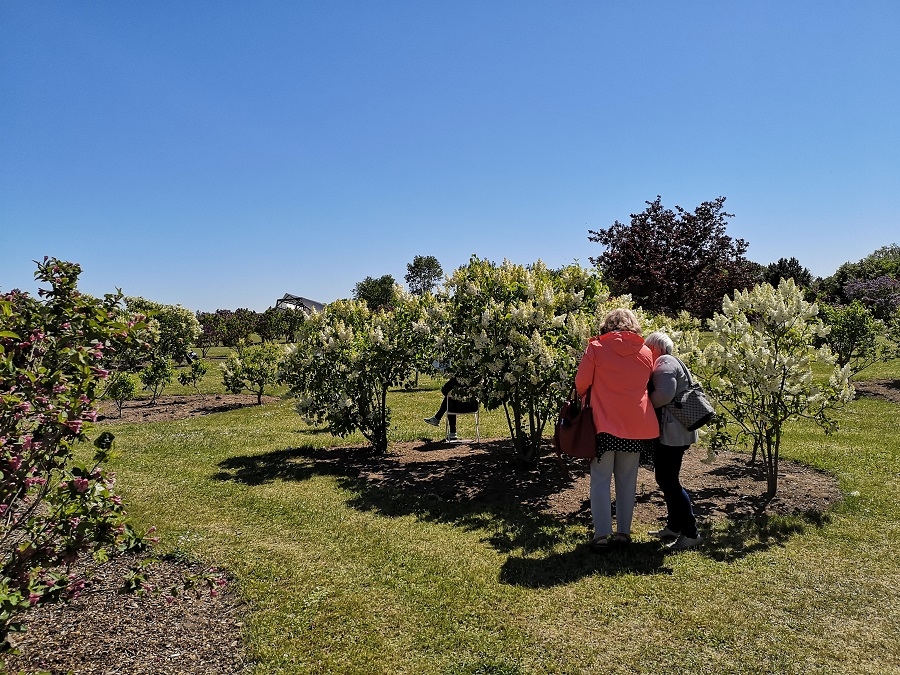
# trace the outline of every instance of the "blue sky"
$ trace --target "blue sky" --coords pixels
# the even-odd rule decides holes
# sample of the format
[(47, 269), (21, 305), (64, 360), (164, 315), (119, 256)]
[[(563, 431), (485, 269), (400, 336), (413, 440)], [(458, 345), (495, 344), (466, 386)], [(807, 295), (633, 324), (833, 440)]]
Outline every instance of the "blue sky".
[(627, 219), (660, 194), (665, 206), (691, 208), (722, 195), (732, 217), (727, 233), (749, 240), (748, 258), (764, 264), (792, 256), (820, 276), (900, 238), (900, 2), (752, 2), (470, 1), (92, 2), (5, 0), (0, 4), (0, 288), (34, 290), (34, 260), (50, 255), (83, 265), (82, 290), (99, 295), (119, 287), (127, 294), (201, 310), (244, 307), (263, 311), (286, 291), (324, 302), (351, 295), (356, 281), (391, 273), (400, 283), (414, 255), (435, 255), (447, 273), (477, 256), (557, 266), (601, 253), (586, 233)]

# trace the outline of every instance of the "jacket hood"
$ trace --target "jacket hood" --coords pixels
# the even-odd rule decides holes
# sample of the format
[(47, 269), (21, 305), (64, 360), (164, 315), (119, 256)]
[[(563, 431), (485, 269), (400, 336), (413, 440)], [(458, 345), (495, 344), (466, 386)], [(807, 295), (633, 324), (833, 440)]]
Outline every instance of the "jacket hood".
[(634, 333), (626, 331), (614, 331), (600, 336), (599, 340), (604, 346), (609, 347), (617, 354), (621, 356), (632, 355), (640, 351), (644, 345), (644, 341), (642, 337)]

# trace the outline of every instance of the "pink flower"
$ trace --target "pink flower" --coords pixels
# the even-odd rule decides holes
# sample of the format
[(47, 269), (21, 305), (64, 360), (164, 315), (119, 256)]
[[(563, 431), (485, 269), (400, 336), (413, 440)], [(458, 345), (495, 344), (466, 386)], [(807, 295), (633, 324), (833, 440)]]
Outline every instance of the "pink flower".
[(98, 378), (102, 379), (106, 379), (109, 374), (108, 370), (96, 367), (92, 367), (91, 370)]
[(21, 466), (22, 462), (22, 457), (17, 455), (10, 458), (9, 464), (13, 471), (18, 471)]
[(82, 429), (83, 423), (81, 420), (71, 420), (66, 422), (66, 426), (70, 429), (76, 434), (80, 434)]
[(83, 493), (88, 490), (89, 484), (89, 480), (82, 478), (73, 478), (72, 484), (74, 488), (77, 493)]
[(29, 603), (33, 606), (37, 605), (41, 598), (40, 594), (35, 593), (31, 593), (29, 596)]

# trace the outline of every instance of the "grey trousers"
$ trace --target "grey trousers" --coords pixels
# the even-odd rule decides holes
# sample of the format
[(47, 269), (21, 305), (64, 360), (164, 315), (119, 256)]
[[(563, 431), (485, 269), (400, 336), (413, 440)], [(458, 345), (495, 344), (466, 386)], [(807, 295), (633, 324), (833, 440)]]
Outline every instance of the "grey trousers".
[(590, 466), (590, 500), (595, 536), (603, 536), (612, 534), (611, 489), (611, 479), (615, 475), (616, 515), (617, 532), (630, 535), (635, 502), (636, 488), (640, 456), (639, 452), (628, 452), (606, 451), (598, 458), (592, 459)]

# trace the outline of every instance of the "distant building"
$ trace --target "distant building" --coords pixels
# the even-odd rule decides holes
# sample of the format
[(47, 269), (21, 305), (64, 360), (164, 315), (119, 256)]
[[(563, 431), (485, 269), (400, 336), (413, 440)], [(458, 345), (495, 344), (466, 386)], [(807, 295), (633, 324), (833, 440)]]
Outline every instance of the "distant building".
[(289, 309), (300, 310), (307, 314), (314, 312), (319, 312), (323, 310), (325, 304), (306, 298), (285, 293), (283, 297), (278, 300), (275, 305), (275, 309)]

